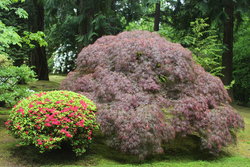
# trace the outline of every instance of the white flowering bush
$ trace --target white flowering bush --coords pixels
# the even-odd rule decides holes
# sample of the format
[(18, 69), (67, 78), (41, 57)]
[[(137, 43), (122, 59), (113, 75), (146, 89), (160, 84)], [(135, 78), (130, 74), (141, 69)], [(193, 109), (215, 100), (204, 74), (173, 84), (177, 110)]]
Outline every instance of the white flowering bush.
[(67, 45), (60, 45), (60, 46), (52, 55), (53, 62), (52, 73), (54, 74), (63, 73), (67, 73), (75, 68), (76, 51), (76, 47), (75, 49), (72, 49), (72, 46), (69, 44), (65, 44)]

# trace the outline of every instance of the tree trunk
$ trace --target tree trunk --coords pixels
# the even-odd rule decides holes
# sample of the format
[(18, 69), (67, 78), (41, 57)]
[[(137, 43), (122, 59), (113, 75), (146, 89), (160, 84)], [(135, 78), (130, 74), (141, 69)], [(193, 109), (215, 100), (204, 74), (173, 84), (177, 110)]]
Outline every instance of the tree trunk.
[[(88, 33), (90, 29), (90, 24), (92, 20), (92, 11), (91, 9), (87, 9), (87, 10), (85, 9), (90, 7), (85, 5), (88, 5), (85, 0), (79, 0), (77, 1), (78, 7), (78, 17), (81, 17), (81, 19), (78, 25), (78, 35), (82, 37), (86, 36)], [(83, 47), (84, 47), (88, 44), (86, 39), (81, 40), (83, 41), (78, 42), (77, 46), (78, 48), (78, 53), (80, 52)]]
[[(227, 18), (224, 24), (224, 30), (223, 43), (225, 47), (226, 45), (226, 49), (224, 52), (222, 56), (222, 66), (226, 67), (222, 70), (223, 77), (222, 80), (225, 85), (230, 85), (231, 82), (233, 78), (232, 74), (233, 72), (233, 42), (234, 36), (233, 38), (234, 20), (234, 6), (233, 2), (228, 2), (225, 6), (225, 11), (227, 15)], [(230, 96), (232, 97), (232, 91), (229, 91)]]
[[(48, 68), (47, 59), (46, 54), (45, 47), (40, 47), (36, 42), (36, 46), (31, 52), (30, 62), (31, 66), (34, 66), (34, 71), (36, 72), (38, 80), (49, 80), (48, 73), (49, 73)], [(29, 13), (29, 24), (30, 30), (31, 32), (44, 31), (44, 7), (42, 3), (37, 0), (32, 0), (33, 5), (33, 9), (31, 13)]]
[(155, 8), (154, 25), (154, 31), (159, 31), (160, 17), (160, 1), (156, 3)]

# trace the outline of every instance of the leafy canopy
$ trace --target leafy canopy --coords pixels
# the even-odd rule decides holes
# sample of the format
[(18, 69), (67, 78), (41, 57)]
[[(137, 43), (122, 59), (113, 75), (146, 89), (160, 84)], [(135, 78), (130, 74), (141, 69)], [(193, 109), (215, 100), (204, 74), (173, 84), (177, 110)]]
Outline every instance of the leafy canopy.
[[(6, 50), (6, 49), (11, 47), (13, 45), (17, 45), (21, 47), (23, 42), (24, 43), (28, 44), (31, 48), (35, 46), (31, 44), (31, 41), (36, 41), (38, 42), (40, 46), (46, 46), (47, 44), (43, 37), (45, 37), (44, 33), (39, 31), (40, 32), (33, 33), (25, 31), (23, 32), (19, 32), (19, 28), (16, 26), (6, 25), (2, 19), (0, 21), (0, 47), (0, 54), (4, 54), (7, 55)], [(7, 11), (15, 11), (15, 13), (19, 18), (26, 19), (28, 18), (28, 14), (24, 9), (20, 8), (13, 7), (12, 5), (19, 2), (24, 2), (24, 0), (1, 0), (0, 3), (0, 10)]]

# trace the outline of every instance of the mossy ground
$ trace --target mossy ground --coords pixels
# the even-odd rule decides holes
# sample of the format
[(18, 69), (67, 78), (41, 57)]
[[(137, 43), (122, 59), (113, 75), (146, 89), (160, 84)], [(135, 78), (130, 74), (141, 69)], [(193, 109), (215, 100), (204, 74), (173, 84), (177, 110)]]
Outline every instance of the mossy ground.
[[(139, 162), (133, 157), (121, 154), (112, 149), (108, 148), (105, 144), (102, 136), (98, 135), (90, 149), (91, 150), (81, 157), (76, 158), (70, 148), (65, 147), (61, 150), (56, 150), (42, 154), (40, 154), (33, 146), (22, 146), (18, 145), (18, 141), (8, 134), (4, 126), (4, 122), (7, 120), (10, 109), (2, 108), (0, 106), (0, 167), (30, 167), (28, 166), (67, 167), (94, 166), (103, 167), (130, 167), (134, 166), (149, 167), (218, 167), (250, 167), (250, 108), (242, 107), (235, 105), (234, 106), (244, 118), (245, 122), (245, 130), (238, 134), (238, 142), (237, 146), (227, 148), (224, 154), (217, 158), (207, 157), (198, 152), (189, 153), (185, 152), (174, 152), (163, 155), (149, 158), (142, 163)], [(30, 88), (37, 91), (42, 90), (53, 90), (58, 89), (59, 83), (66, 77), (62, 76), (50, 76), (50, 81), (39, 81), (29, 84)]]
[(35, 91), (47, 91), (54, 90), (58, 89), (59, 86), (61, 81), (64, 79), (65, 79), (66, 76), (54, 75), (50, 75), (49, 77), (50, 81), (46, 81), (44, 80), (38, 81), (31, 83), (28, 84), (29, 88)]

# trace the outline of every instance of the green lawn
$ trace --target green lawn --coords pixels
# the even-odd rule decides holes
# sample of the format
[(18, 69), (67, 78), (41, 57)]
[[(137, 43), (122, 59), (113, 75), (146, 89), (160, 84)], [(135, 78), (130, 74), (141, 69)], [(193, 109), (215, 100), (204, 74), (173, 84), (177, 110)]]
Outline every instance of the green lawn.
[(38, 81), (31, 83), (29, 83), (29, 88), (36, 91), (42, 91), (40, 90), (47, 91), (54, 90), (59, 88), (60, 84), (60, 82), (67, 76), (51, 75), (49, 77), (50, 81), (46, 81), (44, 80)]
[[(132, 157), (121, 154), (112, 149), (108, 148), (105, 144), (102, 136), (100, 135), (96, 138), (88, 153), (81, 157), (76, 158), (69, 148), (65, 148), (61, 150), (55, 150), (47, 153), (41, 154), (32, 146), (22, 146), (18, 145), (18, 141), (8, 134), (4, 126), (4, 121), (6, 121), (10, 109), (0, 108), (0, 167), (27, 167), (31, 166), (66, 167), (94, 166), (101, 167), (130, 167), (134, 166), (147, 167), (250, 167), (250, 108), (242, 107), (234, 105), (234, 106), (240, 113), (244, 117), (246, 126), (245, 131), (239, 133), (238, 145), (235, 147), (230, 147), (225, 150), (226, 154), (222, 155), (216, 159), (202, 156), (198, 153), (174, 153), (153, 157), (141, 163), (139, 163)], [(50, 76), (50, 81), (38, 81), (35, 83), (30, 83), (29, 86), (35, 90), (53, 90), (57, 89), (61, 80), (65, 78), (64, 76)]]

